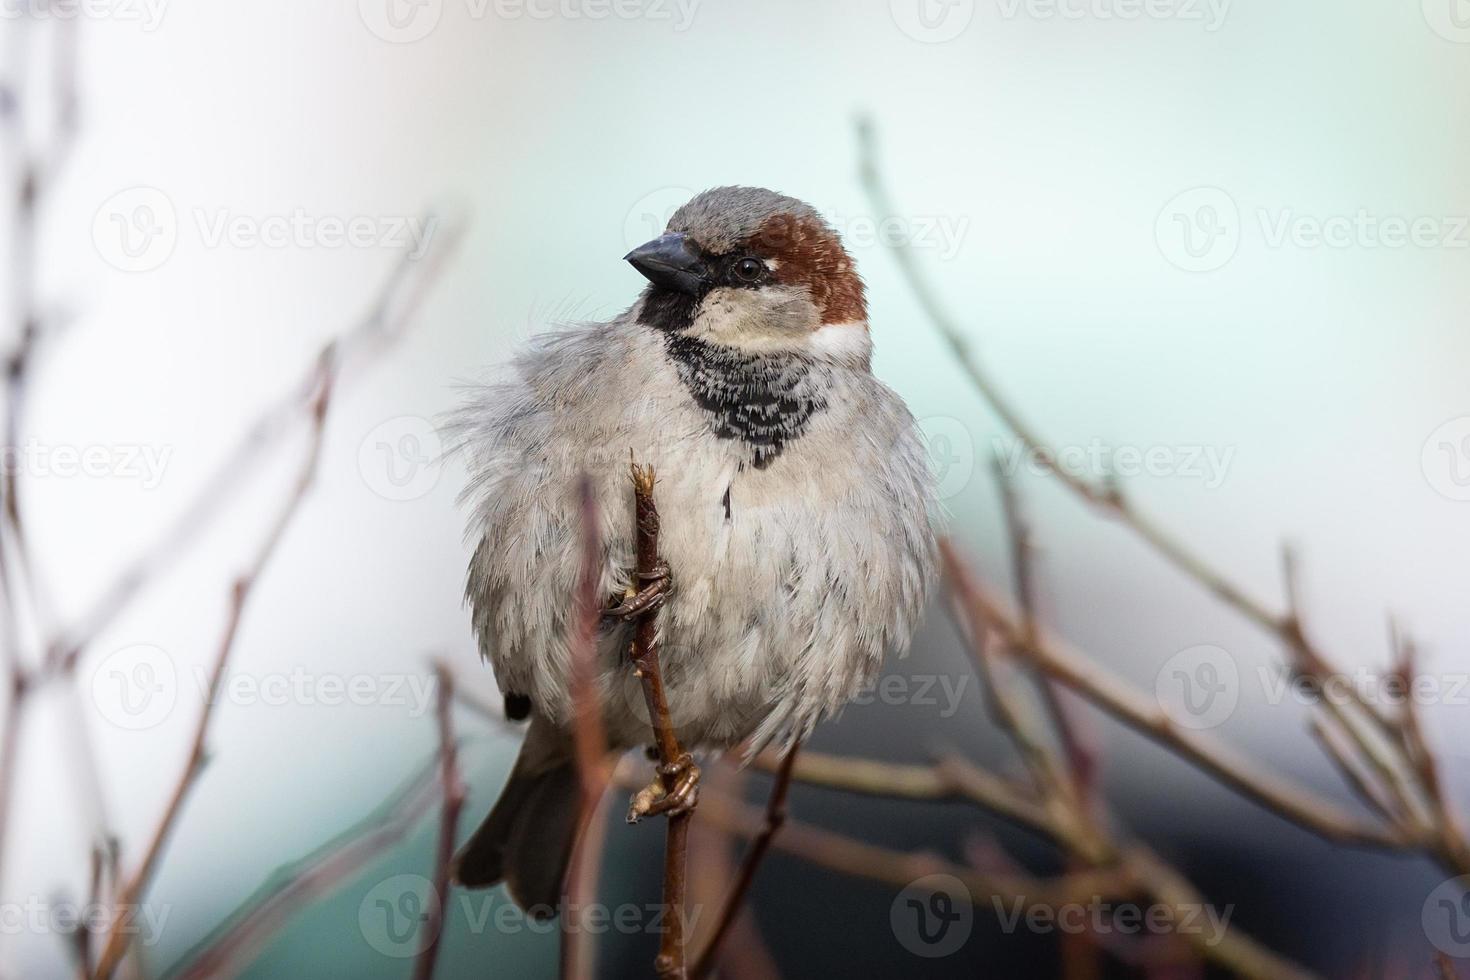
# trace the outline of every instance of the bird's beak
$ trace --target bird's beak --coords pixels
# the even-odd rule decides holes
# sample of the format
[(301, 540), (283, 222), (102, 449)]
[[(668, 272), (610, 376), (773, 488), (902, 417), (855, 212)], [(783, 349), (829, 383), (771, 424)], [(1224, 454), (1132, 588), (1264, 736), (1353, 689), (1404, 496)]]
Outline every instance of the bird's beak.
[(697, 296), (708, 282), (707, 270), (698, 252), (682, 233), (670, 232), (631, 251), (623, 258), (658, 287)]

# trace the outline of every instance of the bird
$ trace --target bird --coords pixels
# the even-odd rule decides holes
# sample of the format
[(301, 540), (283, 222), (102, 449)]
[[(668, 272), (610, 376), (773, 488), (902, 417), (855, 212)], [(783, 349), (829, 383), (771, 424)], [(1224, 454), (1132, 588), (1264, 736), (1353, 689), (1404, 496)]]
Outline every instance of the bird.
[[(730, 186), (700, 192), (672, 214), (662, 235), (623, 256), (648, 281), (632, 306), (611, 320), (561, 326), (533, 337), (492, 379), (473, 386), (447, 427), (469, 475), (463, 494), (473, 548), (465, 590), (480, 654), (491, 665), (509, 718), (530, 720), (523, 743), (497, 803), (453, 859), (455, 881), (470, 889), (505, 883), (512, 901), (538, 918), (555, 917), (578, 823), (579, 785), (572, 745), (571, 650), (586, 498), (597, 514), (599, 596), (657, 591), (660, 661), (674, 728), (682, 746), (716, 753), (743, 746), (745, 762), (766, 747), (787, 753), (875, 679), (885, 655), (906, 652), (935, 580), (937, 508), (930, 462), (920, 430), (901, 397), (875, 377), (864, 282), (836, 230), (810, 204), (763, 188)], [(610, 749), (647, 748), (652, 738), (640, 680), (628, 661), (632, 625), (609, 615), (596, 636), (595, 687)], [(655, 469), (663, 567), (656, 583), (635, 582), (633, 497), (627, 475), (630, 456)]]

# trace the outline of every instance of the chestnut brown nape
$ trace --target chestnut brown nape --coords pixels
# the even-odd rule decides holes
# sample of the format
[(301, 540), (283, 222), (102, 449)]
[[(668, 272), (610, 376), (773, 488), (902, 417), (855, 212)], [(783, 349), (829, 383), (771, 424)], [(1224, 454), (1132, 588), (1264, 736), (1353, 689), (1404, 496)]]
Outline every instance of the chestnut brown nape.
[(855, 265), (834, 230), (818, 219), (779, 213), (763, 222), (753, 239), (755, 252), (777, 262), (776, 277), (779, 282), (806, 287), (822, 313), (821, 323), (832, 324), (865, 321), (867, 316), (864, 285)]

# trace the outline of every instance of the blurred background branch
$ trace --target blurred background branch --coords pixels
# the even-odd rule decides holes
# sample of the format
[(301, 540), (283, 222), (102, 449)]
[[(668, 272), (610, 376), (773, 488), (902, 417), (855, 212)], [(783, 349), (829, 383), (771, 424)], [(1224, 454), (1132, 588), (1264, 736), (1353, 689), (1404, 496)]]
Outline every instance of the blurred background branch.
[[(1159, 712), (1148, 710), (1113, 684), (1088, 681), (1083, 668), (1071, 665), (1032, 639), (1031, 615), (1025, 612), (1017, 622), (980, 597), (978, 589), (971, 592), (984, 620), (1051, 674), (1091, 694), (1124, 721), (1156, 737), (1277, 812), (1333, 840), (1424, 850), (1455, 875), (1470, 873), (1470, 847), (1440, 788), (1437, 763), (1425, 745), (1409, 698), (1402, 713), (1393, 717), (1358, 694), (1346, 707), (1330, 697), (1321, 702), (1333, 721), (1349, 738), (1354, 757), (1336, 756), (1337, 762), (1378, 782), (1370, 788), (1373, 798), (1391, 800), (1397, 814), (1390, 829), (1355, 828), (1324, 803), (1310, 799), (1265, 774), (1245, 772), (1241, 764), (1184, 736)], [(1306, 633), (1297, 604), (1296, 561), (1291, 549), (1284, 549), (1287, 611), (1275, 613), (1203, 555), (1167, 531), (1129, 499), (1118, 481), (1091, 482), (1058, 465), (1056, 453), (1039, 435), (984, 368), (965, 332), (941, 305), (912, 252), (899, 243), (892, 249), (906, 282), (968, 378), (989, 407), (1041, 465), (1077, 497), (1128, 528), (1186, 576), (1279, 641), (1291, 659), (1292, 670), (1321, 681), (1342, 673)], [(876, 131), (870, 120), (858, 123), (859, 171), (877, 213), (891, 216), (897, 212), (880, 175)], [(1392, 652), (1400, 673), (1413, 662), (1397, 649)], [(1029, 585), (1020, 582), (1023, 611), (1029, 602)]]

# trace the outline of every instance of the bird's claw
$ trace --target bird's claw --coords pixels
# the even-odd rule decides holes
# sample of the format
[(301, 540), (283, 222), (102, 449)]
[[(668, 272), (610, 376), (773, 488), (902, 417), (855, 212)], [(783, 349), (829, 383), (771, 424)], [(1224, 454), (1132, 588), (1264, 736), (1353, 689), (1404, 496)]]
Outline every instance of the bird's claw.
[(636, 577), (642, 585), (636, 590), (631, 590), (619, 603), (603, 610), (603, 616), (625, 622), (657, 609), (663, 604), (670, 587), (671, 575), (668, 564), (661, 561), (649, 573), (637, 573)]
[[(672, 818), (694, 810), (698, 800), (698, 789), (701, 772), (689, 754), (685, 753), (667, 766), (661, 765), (657, 767), (658, 776), (647, 786), (635, 793), (631, 799), (627, 819), (629, 823), (636, 823), (646, 816), (666, 815)], [(666, 780), (672, 778), (672, 782), (666, 790)]]

